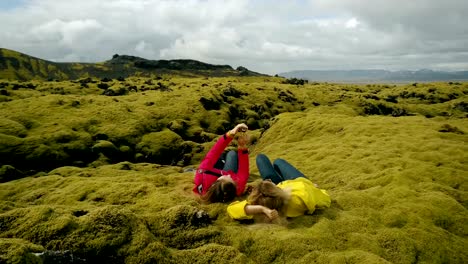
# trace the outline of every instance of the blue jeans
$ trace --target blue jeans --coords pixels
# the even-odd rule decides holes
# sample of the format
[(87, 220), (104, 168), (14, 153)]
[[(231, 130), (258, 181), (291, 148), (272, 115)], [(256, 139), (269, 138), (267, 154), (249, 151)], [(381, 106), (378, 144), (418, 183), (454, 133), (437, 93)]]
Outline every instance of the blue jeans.
[(238, 169), (238, 155), (236, 151), (232, 150), (226, 154), (226, 158), (223, 170), (228, 171), (232, 171), (236, 173), (237, 173)]
[(238, 169), (238, 155), (236, 151), (231, 150), (231, 151), (222, 154), (220, 158), (218, 160), (214, 167), (225, 171), (232, 171), (236, 173), (237, 173)]
[(263, 154), (257, 154), (256, 161), (257, 167), (263, 180), (270, 180), (274, 183), (277, 184), (285, 180), (289, 180), (294, 179), (300, 177), (305, 177), (303, 173), (298, 170), (293, 166), (289, 163), (283, 159), (278, 159), (274, 160), (273, 165), (267, 156)]

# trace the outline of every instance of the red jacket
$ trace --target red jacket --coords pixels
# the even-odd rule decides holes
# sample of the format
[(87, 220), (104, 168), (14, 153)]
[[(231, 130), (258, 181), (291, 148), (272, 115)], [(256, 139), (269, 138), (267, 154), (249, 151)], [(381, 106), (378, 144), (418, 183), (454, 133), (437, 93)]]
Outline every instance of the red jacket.
[(200, 195), (204, 195), (212, 184), (217, 180), (219, 176), (226, 175), (230, 175), (236, 184), (237, 186), (237, 197), (243, 194), (249, 175), (249, 163), (248, 150), (238, 149), (238, 172), (220, 170), (213, 167), (214, 166), (226, 147), (227, 147), (232, 140), (233, 139), (226, 134), (222, 135), (207, 154), (197, 170), (194, 179), (195, 186), (192, 191)]

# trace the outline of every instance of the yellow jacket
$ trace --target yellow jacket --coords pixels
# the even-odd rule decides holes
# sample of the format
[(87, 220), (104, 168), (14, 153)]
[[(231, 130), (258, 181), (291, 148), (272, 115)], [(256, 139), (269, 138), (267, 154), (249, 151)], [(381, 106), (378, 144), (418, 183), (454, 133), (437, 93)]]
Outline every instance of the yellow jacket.
[[(291, 197), (286, 206), (286, 217), (296, 217), (305, 214), (310, 214), (314, 212), (315, 208), (320, 208), (329, 207), (331, 203), (331, 199), (326, 190), (319, 189), (309, 180), (301, 177), (291, 180), (287, 180), (280, 183), (277, 186), (282, 189), (289, 189), (291, 192)], [(249, 204), (247, 200), (242, 201), (237, 201), (229, 204), (227, 210), (230, 217), (234, 219), (250, 219), (254, 216), (247, 215), (244, 210), (244, 207)]]

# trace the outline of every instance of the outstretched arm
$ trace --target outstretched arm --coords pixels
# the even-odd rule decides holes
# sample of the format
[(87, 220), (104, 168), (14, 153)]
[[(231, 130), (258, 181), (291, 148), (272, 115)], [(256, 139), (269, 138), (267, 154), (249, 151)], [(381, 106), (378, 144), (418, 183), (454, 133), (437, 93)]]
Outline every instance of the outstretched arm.
[(236, 201), (227, 206), (227, 212), (231, 218), (239, 220), (244, 219), (252, 219), (253, 216), (263, 214), (271, 220), (273, 220), (279, 217), (277, 210), (272, 210), (266, 207), (259, 205), (251, 205), (245, 200), (243, 201)]
[(279, 215), (277, 210), (267, 208), (267, 207), (260, 205), (246, 205), (244, 208), (245, 213), (248, 215), (254, 215), (263, 214), (271, 220), (277, 219)]

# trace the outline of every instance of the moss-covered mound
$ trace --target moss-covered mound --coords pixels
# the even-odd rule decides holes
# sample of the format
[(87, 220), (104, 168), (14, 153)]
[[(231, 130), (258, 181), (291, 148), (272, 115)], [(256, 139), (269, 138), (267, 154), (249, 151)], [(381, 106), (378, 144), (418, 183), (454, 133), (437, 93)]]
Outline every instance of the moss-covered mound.
[[(6, 81), (0, 97), (0, 180), (0, 262), (16, 263), (314, 263), (467, 263), (468, 209), (468, 141), (467, 104), (468, 84), (435, 83), (412, 85), (341, 85), (321, 83), (291, 85), (278, 78), (185, 78), (166, 76), (162, 79), (144, 78), (129, 78), (125, 80), (85, 80), (73, 82), (30, 82), (34, 89), (26, 83)], [(254, 160), (257, 153), (265, 153), (272, 159), (281, 157), (289, 161), (332, 195), (332, 207), (290, 220), (283, 224), (247, 223), (233, 221), (226, 215), (226, 204), (202, 205), (192, 193), (193, 169), (218, 137), (239, 122), (247, 122), (252, 130), (254, 144), (250, 148), (251, 182), (259, 178)], [(110, 87), (129, 90), (121, 95), (105, 95), (102, 82)]]
[[(161, 80), (150, 78), (131, 78), (124, 80), (96, 80), (88, 79), (70, 82), (32, 82), (35, 88), (14, 88), (22, 82), (8, 82), (4, 90), (8, 95), (0, 96), (2, 116), (0, 118), (0, 158), (2, 165), (9, 165), (27, 175), (32, 175), (40, 171), (46, 171), (62, 166), (96, 166), (124, 161), (137, 162), (149, 162), (172, 165), (190, 165), (199, 162), (205, 148), (210, 146), (212, 140), (232, 127), (234, 123), (245, 122), (253, 129), (267, 128), (270, 118), (282, 112), (304, 110), (304, 102), (300, 101), (287, 85), (280, 84), (278, 80), (273, 78), (266, 81), (258, 78), (237, 79), (225, 78), (189, 78), (167, 77)], [(105, 93), (110, 89), (128, 91), (119, 95)], [(16, 178), (12, 175), (3, 173), (2, 180)], [(105, 84), (106, 88), (99, 88), (100, 84)]]

